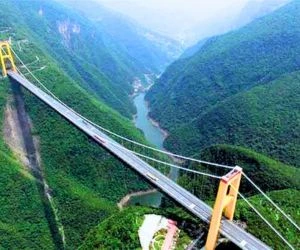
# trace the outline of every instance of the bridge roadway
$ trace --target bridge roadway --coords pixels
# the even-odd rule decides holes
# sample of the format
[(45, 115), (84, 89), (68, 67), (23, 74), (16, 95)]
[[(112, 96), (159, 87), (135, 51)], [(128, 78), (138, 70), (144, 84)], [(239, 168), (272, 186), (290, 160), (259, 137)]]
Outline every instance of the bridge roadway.
[[(17, 73), (10, 71), (8, 73), (9, 77), (16, 81), (24, 87), (30, 92), (36, 96), (55, 110), (61, 115), (97, 142), (102, 147), (106, 149), (116, 157), (136, 171), (160, 190), (176, 201), (196, 216), (207, 223), (209, 223), (212, 213), (212, 208), (192, 194), (174, 182), (144, 161), (109, 137), (94, 126), (88, 123), (75, 113), (27, 80)], [(259, 250), (272, 249), (265, 244), (230, 221), (223, 219), (221, 224), (220, 233), (242, 249), (253, 250)]]

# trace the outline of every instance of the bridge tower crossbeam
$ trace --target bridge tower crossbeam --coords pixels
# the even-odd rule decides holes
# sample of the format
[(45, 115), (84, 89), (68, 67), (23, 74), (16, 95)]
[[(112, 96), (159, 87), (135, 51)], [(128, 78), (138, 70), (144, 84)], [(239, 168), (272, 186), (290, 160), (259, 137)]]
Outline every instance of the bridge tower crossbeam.
[(233, 219), (236, 205), (240, 183), (242, 175), (242, 168), (236, 167), (226, 175), (222, 177), (220, 182), (216, 200), (214, 206), (209, 230), (205, 247), (205, 250), (213, 250), (216, 246), (220, 228), (222, 216), (224, 215), (227, 219), (232, 221)]
[[(7, 76), (7, 70), (9, 69), (15, 72), (17, 72), (13, 56), (11, 50), (10, 45), (8, 41), (0, 41), (0, 64), (2, 71), (3, 78)], [(9, 65), (6, 64), (9, 63)]]

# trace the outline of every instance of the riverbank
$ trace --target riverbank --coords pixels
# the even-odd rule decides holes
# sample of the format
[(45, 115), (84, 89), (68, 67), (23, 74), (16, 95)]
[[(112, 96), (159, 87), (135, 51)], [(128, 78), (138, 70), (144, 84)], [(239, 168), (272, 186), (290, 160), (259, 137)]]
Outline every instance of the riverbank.
[(148, 115), (148, 117), (147, 115), (149, 121), (151, 122), (153, 126), (160, 130), (160, 131), (162, 134), (164, 138), (164, 140), (169, 136), (169, 132), (160, 127), (160, 124), (156, 121), (153, 119)]
[(129, 194), (128, 194), (121, 199), (120, 202), (117, 203), (118, 208), (121, 210), (128, 205), (130, 201), (132, 198), (141, 196), (146, 195), (153, 194), (157, 193), (157, 190), (156, 189), (152, 189), (150, 190), (144, 191), (140, 191)]

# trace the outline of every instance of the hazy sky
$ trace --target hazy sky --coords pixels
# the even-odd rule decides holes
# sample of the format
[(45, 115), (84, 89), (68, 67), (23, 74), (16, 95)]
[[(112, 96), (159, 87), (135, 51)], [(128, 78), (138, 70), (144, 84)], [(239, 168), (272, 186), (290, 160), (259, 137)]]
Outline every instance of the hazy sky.
[(153, 30), (177, 39), (193, 39), (188, 36), (193, 36), (192, 31), (195, 27), (210, 26), (216, 23), (225, 21), (238, 13), (248, 0), (95, 0), (110, 8), (123, 13), (135, 19), (143, 25)]

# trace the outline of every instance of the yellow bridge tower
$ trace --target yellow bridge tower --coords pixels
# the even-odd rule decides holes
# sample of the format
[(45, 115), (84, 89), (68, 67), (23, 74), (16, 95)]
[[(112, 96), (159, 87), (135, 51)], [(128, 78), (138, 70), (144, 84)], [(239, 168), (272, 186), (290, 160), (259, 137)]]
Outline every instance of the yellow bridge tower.
[(2, 71), (3, 78), (7, 76), (7, 70), (9, 69), (16, 72), (16, 68), (13, 57), (11, 51), (10, 45), (8, 41), (0, 41), (0, 64)]
[(238, 192), (242, 175), (242, 168), (236, 167), (231, 171), (227, 175), (223, 176), (220, 182), (218, 191), (215, 203), (213, 210), (211, 221), (206, 243), (205, 250), (213, 250), (216, 246), (220, 228), (222, 216), (232, 221), (234, 215), (238, 194)]

